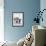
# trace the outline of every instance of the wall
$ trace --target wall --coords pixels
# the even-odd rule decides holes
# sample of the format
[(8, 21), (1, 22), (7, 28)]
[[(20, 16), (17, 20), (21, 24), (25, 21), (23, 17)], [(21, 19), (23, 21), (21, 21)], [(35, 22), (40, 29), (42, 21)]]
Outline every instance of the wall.
[[(45, 21), (46, 17), (46, 10), (43, 12), (42, 18), (43, 16), (43, 23), (41, 20), (40, 25), (41, 25), (46, 27), (46, 19)], [(40, 7), (41, 11), (44, 9), (46, 9), (46, 4), (46, 0), (40, 0)]]
[[(30, 30), (31, 32), (32, 26), (32, 19), (33, 21), (34, 17), (36, 17), (35, 11), (36, 12), (38, 12), (40, 8), (40, 0), (4, 0), (4, 27), (5, 25), (4, 30), (4, 34), (5, 38), (4, 36), (5, 40), (10, 41), (17, 41), (21, 38), (25, 36)], [(12, 12), (24, 12), (24, 27), (12, 27)]]

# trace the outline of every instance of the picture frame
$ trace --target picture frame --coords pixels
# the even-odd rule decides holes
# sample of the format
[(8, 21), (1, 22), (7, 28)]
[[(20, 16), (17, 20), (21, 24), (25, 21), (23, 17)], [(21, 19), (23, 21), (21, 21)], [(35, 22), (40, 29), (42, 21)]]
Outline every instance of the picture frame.
[(24, 12), (12, 12), (12, 27), (23, 27), (24, 25)]

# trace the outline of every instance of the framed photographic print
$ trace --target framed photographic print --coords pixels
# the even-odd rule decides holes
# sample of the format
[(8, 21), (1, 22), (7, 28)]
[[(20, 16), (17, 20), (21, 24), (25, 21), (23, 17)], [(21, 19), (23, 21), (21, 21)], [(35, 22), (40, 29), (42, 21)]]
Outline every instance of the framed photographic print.
[(24, 24), (24, 12), (13, 12), (12, 15), (12, 26), (15, 27), (21, 27), (22, 26), (23, 28)]

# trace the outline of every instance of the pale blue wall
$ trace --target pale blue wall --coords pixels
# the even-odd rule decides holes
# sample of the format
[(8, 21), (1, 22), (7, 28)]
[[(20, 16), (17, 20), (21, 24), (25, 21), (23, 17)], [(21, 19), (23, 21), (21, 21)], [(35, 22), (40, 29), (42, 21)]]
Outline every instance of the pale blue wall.
[[(17, 41), (21, 38), (23, 37), (31, 30), (32, 26), (32, 20), (35, 16), (36, 18), (36, 16), (35, 12), (39, 11), (37, 10), (40, 9), (40, 0), (4, 0), (5, 4), (4, 2), (4, 16), (5, 14), (4, 18), (5, 16), (4, 20), (5, 24), (4, 22), (5, 26), (4, 24), (5, 28), (4, 31), (5, 29), (4, 37), (5, 35), (5, 40), (12, 41)], [(12, 27), (12, 12), (24, 12), (24, 27)]]

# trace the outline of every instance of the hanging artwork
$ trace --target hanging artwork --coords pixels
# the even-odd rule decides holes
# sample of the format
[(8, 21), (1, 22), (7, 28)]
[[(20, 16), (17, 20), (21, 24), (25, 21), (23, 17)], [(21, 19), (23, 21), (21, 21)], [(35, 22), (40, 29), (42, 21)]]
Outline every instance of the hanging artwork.
[(18, 27), (22, 26), (23, 28), (24, 24), (24, 12), (13, 12), (12, 15), (12, 26), (14, 27)]

